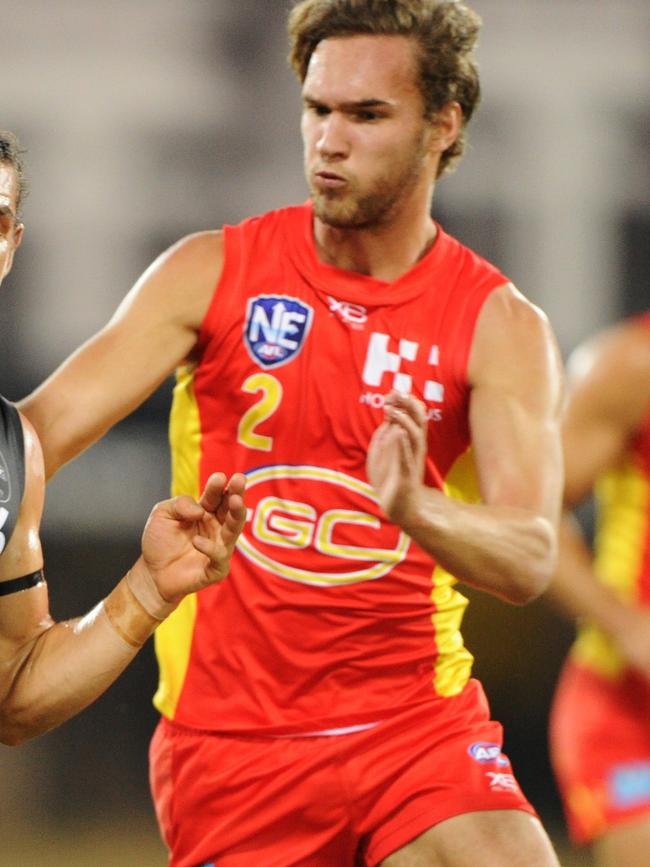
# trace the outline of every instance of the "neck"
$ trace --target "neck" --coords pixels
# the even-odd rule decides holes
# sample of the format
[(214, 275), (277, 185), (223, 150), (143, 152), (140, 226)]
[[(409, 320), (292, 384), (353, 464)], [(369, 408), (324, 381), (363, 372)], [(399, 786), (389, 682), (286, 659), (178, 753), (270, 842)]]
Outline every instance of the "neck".
[(402, 214), (394, 216), (385, 223), (365, 228), (335, 228), (321, 221), (318, 217), (314, 218), (314, 238), (317, 254), (321, 262), (346, 270), (366, 275), (388, 282), (393, 282), (413, 267), (428, 252), (436, 237), (437, 229), (429, 214), (428, 202), (426, 207), (412, 211), (404, 210)]

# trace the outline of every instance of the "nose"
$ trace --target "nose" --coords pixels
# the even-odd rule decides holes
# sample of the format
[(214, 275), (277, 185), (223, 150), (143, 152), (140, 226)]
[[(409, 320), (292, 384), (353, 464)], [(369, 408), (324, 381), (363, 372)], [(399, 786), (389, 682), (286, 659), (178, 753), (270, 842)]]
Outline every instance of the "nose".
[(318, 154), (325, 160), (345, 159), (349, 152), (349, 142), (347, 134), (347, 126), (344, 119), (334, 111), (321, 119), (316, 144)]

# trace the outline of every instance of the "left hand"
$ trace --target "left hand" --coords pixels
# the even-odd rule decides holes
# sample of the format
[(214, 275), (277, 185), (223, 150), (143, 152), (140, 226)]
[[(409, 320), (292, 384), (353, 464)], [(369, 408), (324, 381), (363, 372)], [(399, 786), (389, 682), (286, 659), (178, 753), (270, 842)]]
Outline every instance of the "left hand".
[(391, 521), (406, 530), (418, 507), (423, 486), (424, 468), (427, 444), (427, 425), (426, 408), (421, 401), (410, 395), (403, 395), (393, 390), (385, 400), (385, 421), (378, 427), (370, 441), (366, 464), (368, 478), (375, 489), (382, 509)]
[(149, 587), (150, 591), (157, 590), (162, 605), (167, 604), (174, 606), (185, 596), (224, 579), (228, 574), (231, 556), (246, 519), (246, 507), (244, 501), (245, 478), (242, 473), (234, 474), (229, 481), (223, 473), (214, 473), (209, 479), (198, 503), (188, 496), (180, 496), (158, 503), (151, 512), (142, 536), (142, 556), (132, 571), (132, 586), (139, 597), (137, 582), (148, 583), (146, 577), (138, 578), (139, 567), (144, 567), (155, 587)]

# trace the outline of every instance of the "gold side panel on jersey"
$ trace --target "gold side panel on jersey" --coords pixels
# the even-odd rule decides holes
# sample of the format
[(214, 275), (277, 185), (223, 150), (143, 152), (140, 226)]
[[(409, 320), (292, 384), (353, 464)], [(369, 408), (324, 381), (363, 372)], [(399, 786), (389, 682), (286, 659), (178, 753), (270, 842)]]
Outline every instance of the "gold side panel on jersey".
[[(470, 677), (473, 661), (473, 656), (464, 645), (461, 630), (462, 619), (468, 603), (467, 598), (454, 589), (457, 579), (438, 565), (433, 571), (433, 588), (431, 597), (436, 609), (432, 617), (438, 653), (433, 680), (435, 693), (446, 698), (460, 693)], [(479, 487), (471, 451), (466, 451), (453, 465), (445, 480), (444, 491), (446, 495), (465, 502), (474, 503), (480, 502)]]
[[(598, 511), (594, 568), (601, 582), (624, 600), (634, 602), (637, 597), (645, 547), (648, 543), (650, 512), (650, 483), (639, 466), (630, 458), (620, 467), (604, 475), (595, 488)], [(610, 637), (592, 624), (585, 623), (580, 628), (572, 653), (574, 659), (608, 677), (616, 677), (625, 664)]]
[[(198, 499), (199, 494), (200, 434), (200, 420), (199, 411), (193, 388), (193, 367), (185, 366), (177, 370), (170, 420), (169, 432), (172, 460), (172, 495), (188, 494)], [(155, 706), (161, 713), (170, 718), (174, 716), (189, 664), (191, 645), (197, 609), (196, 594), (186, 597), (170, 617), (157, 628), (155, 635), (155, 647), (159, 668), (159, 685), (153, 701)]]

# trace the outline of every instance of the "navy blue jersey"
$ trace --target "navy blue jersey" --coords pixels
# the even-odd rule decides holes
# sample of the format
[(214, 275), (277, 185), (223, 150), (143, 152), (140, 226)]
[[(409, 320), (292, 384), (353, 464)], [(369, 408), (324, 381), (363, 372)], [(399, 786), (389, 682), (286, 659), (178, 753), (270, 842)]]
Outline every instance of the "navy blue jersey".
[(10, 539), (15, 527), (24, 491), (25, 479), (25, 465), (23, 431), (19, 413), (13, 405), (0, 395), (0, 554)]

